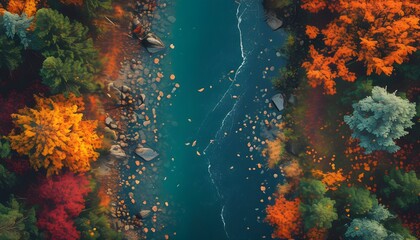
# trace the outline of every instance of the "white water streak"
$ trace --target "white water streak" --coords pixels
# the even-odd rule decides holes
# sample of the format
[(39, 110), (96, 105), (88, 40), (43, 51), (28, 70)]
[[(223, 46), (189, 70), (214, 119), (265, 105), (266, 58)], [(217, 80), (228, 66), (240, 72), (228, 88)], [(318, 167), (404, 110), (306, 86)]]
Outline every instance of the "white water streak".
[[(247, 11), (246, 7), (240, 14), (241, 2), (237, 9), (236, 16), (238, 21), (237, 26), (239, 32), (240, 38), (240, 45), (242, 60), (241, 65), (237, 69), (233, 80), (229, 87), (219, 101), (212, 110), (213, 113), (219, 106), (228, 94), (232, 88), (247, 61), (247, 54), (244, 49), (243, 38), (242, 30), (240, 26), (242, 21), (242, 15)], [(215, 136), (216, 138), (220, 138), (219, 137), (225, 127), (226, 121), (233, 113), (235, 111), (236, 107), (239, 102), (239, 99), (233, 106), (232, 108), (224, 118), (221, 123), (221, 125)], [(211, 170), (211, 164), (210, 159), (211, 158), (207, 157), (208, 167), (208, 171), (210, 179), (216, 190), (217, 194), (220, 199), (224, 199), (223, 198), (216, 183)], [(225, 233), (228, 239), (230, 239), (226, 226), (226, 222), (224, 217), (225, 205), (222, 205), (220, 216), (222, 221)], [(203, 151), (205, 155), (207, 150), (212, 143), (209, 143)]]

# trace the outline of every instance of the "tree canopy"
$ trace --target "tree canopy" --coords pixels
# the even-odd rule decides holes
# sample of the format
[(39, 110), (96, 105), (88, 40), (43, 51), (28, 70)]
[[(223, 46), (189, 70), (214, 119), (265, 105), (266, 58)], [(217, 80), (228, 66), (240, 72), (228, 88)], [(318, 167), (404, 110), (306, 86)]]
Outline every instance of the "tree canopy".
[(407, 209), (411, 206), (415, 205), (419, 203), (420, 189), (420, 181), (417, 177), (416, 173), (413, 170), (407, 173), (400, 170), (392, 170), (389, 174), (384, 176), (384, 181), (385, 185), (382, 189), (382, 191), (387, 198), (391, 199), (391, 203), (396, 207), (404, 209)]
[(336, 94), (336, 79), (352, 82), (356, 80), (356, 73), (348, 67), (353, 60), (365, 64), (367, 75), (371, 75), (373, 72), (390, 76), (394, 68), (394, 64), (402, 64), (412, 54), (419, 49), (420, 34), (419, 19), (420, 9), (414, 0), (401, 1), (397, 0), (377, 0), (373, 1), (357, 0), (344, 1), (304, 0), (301, 7), (309, 12), (314, 13), (327, 9), (338, 16), (320, 30), (313, 26), (307, 26), (307, 35), (312, 39), (321, 34), (322, 46), (311, 45), (308, 60), (301, 65), (306, 69), (310, 86), (323, 86), (326, 94)]
[(5, 29), (6, 34), (10, 39), (14, 39), (16, 35), (20, 40), (21, 44), (26, 48), (29, 46), (30, 40), (28, 36), (27, 35), (28, 29), (32, 23), (33, 17), (29, 17), (24, 13), (21, 15), (11, 13), (7, 11), (5, 11), (2, 17), (2, 22), (3, 26)]
[(67, 174), (55, 176), (45, 179), (40, 183), (37, 189), (37, 203), (41, 206), (41, 210), (39, 214), (38, 226), (42, 229), (46, 231), (50, 239), (59, 239), (68, 240), (79, 239), (80, 235), (75, 226), (73, 219), (78, 216), (85, 207), (85, 198), (90, 191), (89, 182), (86, 176), (77, 176), (71, 173), (67, 173)]
[(326, 197), (324, 197), (312, 204), (300, 204), (300, 210), (302, 214), (303, 220), (304, 225), (306, 230), (313, 228), (319, 228), (328, 229), (332, 227), (332, 222), (338, 219), (338, 216), (336, 212), (335, 205), (335, 201)]
[(70, 59), (74, 61), (78, 61), (83, 63), (85, 68), (91, 73), (96, 73), (98, 70), (98, 52), (93, 46), (92, 39), (88, 37), (88, 29), (78, 22), (74, 21), (73, 22), (67, 17), (55, 10), (43, 8), (38, 10), (35, 17), (36, 18), (34, 32), (34, 48), (41, 51), (45, 57), (52, 57), (59, 58), (63, 61)]
[(366, 214), (373, 208), (378, 205), (377, 198), (373, 195), (371, 195), (370, 191), (366, 189), (357, 187), (345, 187), (341, 188), (341, 193), (343, 193), (341, 196), (342, 201), (346, 203), (347, 204), (349, 208), (351, 213), (354, 214), (359, 215)]
[(360, 140), (360, 146), (366, 149), (366, 153), (370, 153), (376, 150), (385, 150), (389, 152), (395, 152), (400, 149), (395, 143), (395, 139), (398, 139), (408, 133), (405, 129), (409, 128), (413, 126), (412, 118), (414, 117), (416, 112), (414, 103), (410, 103), (408, 100), (400, 98), (393, 93), (388, 93), (385, 88), (377, 87), (372, 88), (372, 95), (361, 100), (357, 103), (353, 104), (353, 113), (344, 117), (344, 120), (353, 131), (352, 137)]
[(293, 235), (298, 233), (300, 228), (300, 223), (301, 219), (299, 210), (300, 200), (297, 198), (291, 201), (285, 199), (284, 195), (280, 195), (275, 201), (275, 204), (267, 207), (266, 212), (267, 210), (267, 215), (266, 219), (269, 224), (275, 227), (275, 230), (273, 234), (273, 238), (285, 238), (290, 239)]
[(19, 45), (15, 43), (15, 41), (9, 38), (5, 35), (0, 35), (0, 68), (5, 68), (10, 70), (14, 70), (19, 66), (22, 61), (22, 54), (21, 56), (22, 47)]
[(85, 108), (82, 99), (73, 96), (72, 94), (68, 100), (62, 95), (58, 95), (51, 98), (43, 98), (35, 95), (35, 100), (36, 104), (34, 108), (30, 108), (26, 107), (20, 110), (18, 114), (13, 114), (12, 116), (16, 129), (12, 130), (9, 136), (11, 147), (21, 155), (28, 155), (32, 166), (36, 171), (44, 167), (47, 171), (47, 175), (58, 174), (64, 167), (75, 173), (90, 171), (90, 161), (95, 161), (100, 154), (94, 150), (100, 148), (102, 141), (95, 131), (97, 125), (97, 121), (82, 120), (83, 114), (79, 112)]
[(5, 240), (33, 240), (38, 239), (39, 233), (36, 224), (36, 220), (35, 211), (33, 208), (26, 210), (13, 196), (7, 205), (0, 204), (0, 239)]
[(89, 92), (93, 91), (97, 86), (92, 82), (93, 78), (93, 74), (87, 70), (87, 69), (81, 61), (75, 61), (71, 59), (65, 59), (64, 62), (59, 58), (51, 57), (47, 57), (43, 63), (42, 70), (41, 68), (40, 74), (43, 80), (42, 81), (44, 84), (50, 87), (52, 93), (56, 94), (58, 93), (62, 93), (67, 96), (71, 93), (78, 95), (80, 95), (80, 91), (84, 91)]

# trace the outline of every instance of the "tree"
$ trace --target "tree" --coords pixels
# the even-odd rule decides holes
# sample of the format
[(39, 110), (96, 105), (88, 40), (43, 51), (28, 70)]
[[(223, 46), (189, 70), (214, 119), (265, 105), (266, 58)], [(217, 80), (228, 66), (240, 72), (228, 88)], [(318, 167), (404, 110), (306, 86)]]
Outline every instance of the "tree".
[(0, 135), (0, 158), (7, 158), (9, 157), (11, 153), (10, 144), (5, 137), (1, 137)]
[(382, 204), (378, 204), (370, 211), (369, 216), (370, 219), (380, 222), (394, 217), (395, 216), (391, 214), (388, 209), (385, 208)]
[(364, 240), (385, 240), (388, 235), (386, 230), (384, 226), (378, 222), (373, 220), (365, 219), (359, 219), (357, 218), (352, 221), (350, 225), (347, 229), (345, 233), (345, 238), (347, 239)]
[(324, 197), (312, 204), (305, 204), (303, 202), (300, 206), (300, 210), (302, 214), (303, 220), (304, 225), (306, 230), (313, 228), (323, 228), (328, 229), (332, 227), (332, 222), (338, 219), (338, 214), (337, 216), (336, 210), (334, 206), (336, 201), (326, 197)]
[(80, 95), (80, 90), (87, 91), (89, 92), (95, 90), (96, 86), (92, 81), (94, 75), (88, 71), (81, 61), (74, 61), (71, 59), (67, 59), (61, 62), (61, 59), (53, 57), (47, 57), (44, 61), (40, 74), (43, 80), (42, 81), (43, 83), (51, 88), (51, 92), (54, 94), (62, 93), (67, 96), (71, 93), (78, 95)]
[(121, 240), (123, 236), (112, 228), (107, 215), (110, 198), (105, 192), (104, 188), (99, 185), (94, 179), (90, 179), (90, 186), (92, 190), (86, 198), (87, 200), (85, 207), (90, 210), (81, 212), (77, 219), (75, 220), (75, 224), (77, 229), (80, 233), (81, 239), (89, 239), (93, 240), (98, 239), (106, 239)]
[(80, 234), (77, 230), (74, 224), (73, 219), (78, 216), (85, 207), (85, 198), (91, 190), (89, 186), (89, 182), (86, 176), (77, 176), (71, 173), (67, 173), (67, 174), (55, 176), (45, 179), (40, 183), (37, 189), (37, 196), (35, 200), (41, 207), (38, 224), (39, 228), (45, 230), (50, 238), (51, 239), (61, 239), (66, 240), (75, 239), (79, 239)]
[(30, 163), (36, 171), (44, 167), (47, 171), (47, 176), (59, 173), (63, 167), (67, 168), (74, 173), (90, 171), (90, 161), (95, 161), (99, 155), (95, 150), (101, 147), (101, 139), (95, 131), (97, 125), (97, 121), (82, 120), (83, 114), (79, 112), (83, 109), (84, 105), (82, 99), (71, 94), (67, 100), (63, 95), (58, 95), (51, 98), (43, 98), (35, 95), (35, 100), (36, 104), (34, 108), (30, 108), (26, 107), (19, 110), (18, 114), (12, 114), (13, 122), (16, 127), (9, 135), (10, 147), (22, 155), (28, 155)]
[(340, 100), (343, 104), (348, 105), (350, 105), (364, 98), (372, 94), (371, 93), (373, 88), (372, 83), (374, 82), (370, 79), (365, 79), (359, 78), (355, 83), (353, 88), (349, 88), (348, 90), (344, 92), (344, 96), (341, 96)]
[(301, 219), (299, 209), (300, 201), (298, 197), (292, 201), (285, 199), (284, 195), (280, 195), (275, 201), (275, 204), (267, 207), (266, 211), (267, 213), (266, 220), (271, 226), (275, 227), (273, 238), (285, 238), (290, 239), (294, 235), (299, 233)]
[(298, 190), (300, 198), (304, 200), (306, 202), (313, 203), (317, 201), (323, 197), (327, 190), (326, 186), (320, 181), (319, 180), (311, 179), (301, 179)]
[(9, 0), (6, 8), (9, 12), (21, 15), (24, 14), (29, 17), (33, 16), (37, 10), (37, 6), (39, 2), (39, 0)]
[(341, 190), (342, 195), (341, 198), (343, 202), (345, 202), (349, 209), (352, 214), (360, 215), (368, 213), (371, 209), (378, 205), (377, 198), (373, 195), (371, 195), (369, 190), (363, 188), (353, 187), (343, 187)]
[[(402, 63), (419, 48), (420, 35), (419, 18), (420, 10), (415, 0), (400, 1), (396, 0), (379, 0), (375, 1), (355, 0), (346, 1), (304, 0), (301, 7), (313, 13), (318, 12), (327, 8), (333, 14), (338, 16), (320, 30), (322, 42), (319, 46), (310, 45), (309, 58), (302, 65), (306, 70), (309, 83), (312, 87), (323, 86), (326, 94), (336, 94), (335, 84), (337, 79), (352, 82), (356, 80), (356, 73), (348, 68), (351, 62), (362, 62), (366, 67), (366, 74), (370, 75), (374, 72), (379, 75), (383, 73), (389, 77), (394, 69), (394, 65)], [(316, 36), (313, 28), (307, 34), (312, 38)]]
[(32, 22), (33, 18), (34, 17), (27, 17), (25, 13), (20, 16), (17, 14), (13, 14), (9, 12), (6, 11), (3, 16), (2, 23), (2, 24), (6, 31), (6, 35), (11, 39), (14, 39), (16, 35), (20, 40), (21, 44), (26, 48), (28, 47), (30, 41), (27, 35), (28, 28), (29, 28)]
[(0, 166), (0, 189), (6, 189), (11, 187), (15, 184), (16, 180), (16, 176), (5, 168), (1, 163)]
[(74, 223), (65, 210), (62, 206), (50, 210), (41, 212), (38, 223), (38, 227), (46, 232), (49, 239), (72, 240), (80, 239), (80, 234), (74, 225)]
[(83, 3), (84, 9), (84, 11), (89, 18), (92, 18), (98, 16), (99, 13), (104, 10), (108, 10), (112, 9), (111, 0), (84, 0), (84, 5)]
[(417, 177), (416, 173), (413, 170), (407, 173), (400, 170), (391, 170), (389, 174), (384, 176), (384, 181), (385, 185), (382, 189), (382, 193), (389, 199), (394, 206), (403, 209), (407, 209), (411, 206), (418, 205), (419, 201), (420, 191), (420, 181)]
[(337, 189), (346, 178), (343, 174), (342, 168), (337, 171), (333, 172), (327, 172), (325, 173), (320, 170), (315, 169), (311, 171), (314, 177), (318, 177), (321, 178), (321, 182), (327, 186), (328, 190), (337, 190)]
[(302, 175), (303, 171), (300, 166), (297, 160), (292, 160), (292, 161), (287, 164), (288, 165), (283, 166), (283, 170), (285, 177), (295, 179), (297, 179)]
[(7, 205), (0, 204), (0, 239), (5, 240), (31, 240), (38, 239), (39, 236), (38, 231), (36, 224), (35, 210), (33, 208), (26, 210), (13, 196)]
[(37, 11), (34, 32), (33, 31), (34, 38), (33, 45), (36, 50), (40, 50), (45, 57), (53, 57), (63, 59), (70, 59), (74, 61), (78, 61), (83, 63), (85, 68), (91, 73), (97, 73), (99, 65), (98, 57), (98, 53), (93, 44), (92, 39), (87, 36), (88, 29), (78, 22), (71, 22), (68, 17), (66, 17), (55, 10), (43, 8)]
[(262, 154), (268, 158), (267, 160), (269, 168), (274, 168), (282, 159), (282, 155), (284, 154), (285, 150), (285, 144), (286, 138), (283, 132), (279, 132), (274, 140), (266, 140), (266, 147), (263, 151)]
[(378, 87), (374, 87), (372, 90), (372, 95), (361, 100), (357, 103), (353, 104), (354, 109), (353, 114), (345, 116), (344, 120), (353, 131), (352, 137), (360, 140), (360, 146), (366, 149), (366, 153), (370, 153), (376, 150), (385, 150), (389, 152), (395, 152), (401, 148), (395, 144), (394, 140), (400, 138), (408, 133), (405, 129), (413, 126), (412, 118), (414, 117), (416, 111), (415, 108), (415, 104), (410, 102), (395, 95), (395, 93), (390, 94), (384, 88)]
[(18, 45), (11, 39), (4, 35), (0, 35), (0, 68), (5, 68), (10, 70), (14, 70), (21, 64), (22, 60), (21, 52), (22, 48), (22, 47)]

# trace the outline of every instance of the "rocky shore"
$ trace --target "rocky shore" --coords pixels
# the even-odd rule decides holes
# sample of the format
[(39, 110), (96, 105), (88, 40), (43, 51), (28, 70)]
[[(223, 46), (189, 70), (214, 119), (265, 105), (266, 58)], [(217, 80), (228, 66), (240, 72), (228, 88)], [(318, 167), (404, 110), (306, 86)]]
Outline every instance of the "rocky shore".
[[(113, 219), (113, 224), (116, 229), (123, 232), (130, 239), (145, 239), (148, 232), (154, 232), (163, 228), (164, 224), (157, 221), (159, 213), (166, 210), (161, 209), (169, 206), (168, 202), (159, 202), (156, 196), (157, 177), (153, 177), (161, 164), (159, 160), (159, 154), (155, 148), (161, 136), (158, 129), (158, 109), (165, 100), (170, 100), (180, 86), (175, 80), (175, 75), (165, 71), (161, 63), (167, 51), (175, 48), (171, 43), (168, 49), (162, 40), (170, 35), (169, 28), (176, 20), (174, 16), (170, 14), (171, 3), (165, 1), (143, 0), (128, 4), (124, 9), (129, 9), (130, 21), (126, 29), (128, 37), (124, 41), (125, 55), (120, 64), (119, 75), (117, 79), (110, 79), (106, 86), (106, 95), (116, 103), (115, 109), (108, 111), (105, 121), (105, 132), (112, 140), (112, 144), (109, 150), (109, 155), (95, 171), (101, 178), (111, 199), (110, 208), (110, 215)], [(164, 235), (165, 239), (169, 239), (169, 235)], [(141, 195), (136, 194), (141, 188)]]

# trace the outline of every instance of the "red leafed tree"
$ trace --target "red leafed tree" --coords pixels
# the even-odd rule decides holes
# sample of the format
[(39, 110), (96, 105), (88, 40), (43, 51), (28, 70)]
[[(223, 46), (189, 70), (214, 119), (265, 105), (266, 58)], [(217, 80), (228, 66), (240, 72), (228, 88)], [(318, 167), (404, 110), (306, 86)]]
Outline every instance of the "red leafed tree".
[[(420, 28), (419, 24), (420, 6), (416, 0), (358, 0), (340, 1), (306, 0), (302, 2), (301, 8), (314, 13), (327, 8), (331, 12), (338, 16), (321, 29), (320, 33), (323, 40), (322, 46), (310, 46), (308, 60), (301, 65), (306, 69), (309, 84), (314, 87), (323, 86), (326, 94), (335, 94), (335, 80), (340, 79), (351, 82), (356, 81), (356, 74), (348, 69), (348, 64), (355, 61), (363, 63), (366, 68), (366, 74), (369, 75), (373, 73), (391, 75), (395, 64), (400, 64), (407, 60), (409, 56), (420, 48)], [(307, 35), (311, 38), (316, 37), (316, 31), (312, 26), (308, 26)]]
[(292, 201), (287, 200), (284, 196), (285, 195), (281, 195), (275, 200), (275, 204), (267, 207), (266, 212), (267, 212), (266, 221), (275, 228), (272, 237), (275, 238), (285, 238), (289, 239), (292, 238), (292, 235), (298, 235), (300, 230), (301, 224), (301, 219), (299, 210), (300, 200), (301, 199), (297, 198)]
[(39, 228), (45, 230), (48, 234), (50, 239), (57, 240), (67, 240), (80, 239), (80, 234), (74, 225), (73, 221), (67, 213), (63, 205), (51, 210), (46, 210), (40, 213), (41, 216), (38, 220), (38, 224)]
[(39, 228), (45, 230), (50, 239), (56, 239), (65, 240), (78, 239), (79, 233), (76, 229), (72, 219), (78, 216), (85, 206), (85, 199), (84, 199), (91, 190), (89, 186), (89, 181), (86, 176), (80, 175), (75, 175), (71, 173), (52, 177), (46, 179), (41, 182), (37, 190), (37, 202), (41, 207), (41, 211), (38, 218), (38, 224)]

